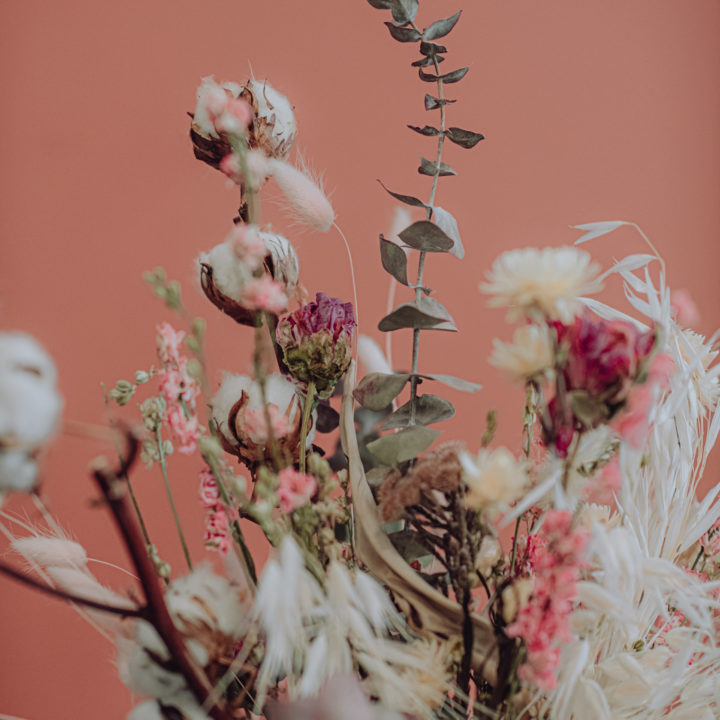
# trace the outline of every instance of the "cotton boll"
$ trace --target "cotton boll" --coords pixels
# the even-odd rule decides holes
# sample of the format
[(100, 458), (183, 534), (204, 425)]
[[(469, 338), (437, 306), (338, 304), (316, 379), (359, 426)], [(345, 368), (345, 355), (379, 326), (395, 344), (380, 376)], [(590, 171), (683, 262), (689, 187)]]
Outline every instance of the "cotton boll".
[(192, 626), (205, 626), (229, 636), (237, 637), (244, 631), (246, 624), (244, 620), (248, 610), (238, 593), (225, 578), (215, 575), (209, 567), (200, 567), (188, 576), (178, 578), (171, 583), (166, 594), (166, 600), (169, 609), (176, 623), (181, 630), (187, 630)]
[(253, 79), (248, 82), (242, 90), (241, 97), (249, 103), (255, 112), (255, 118), (250, 129), (249, 138), (249, 143), (252, 148), (256, 147), (263, 151), (267, 156), (285, 159), (288, 155), (293, 145), (297, 129), (293, 108), (287, 98), (266, 82), (257, 81)]
[(45, 443), (55, 429), (63, 404), (56, 387), (57, 374), (53, 361), (44, 349), (30, 336), (20, 332), (0, 333), (0, 446), (30, 450)]
[(4, 490), (11, 490), (23, 492), (29, 492), (34, 488), (37, 482), (39, 470), (37, 463), (24, 451), (7, 450), (0, 452), (0, 492)]
[(290, 204), (292, 211), (301, 222), (320, 232), (327, 232), (333, 224), (335, 213), (329, 201), (319, 186), (306, 174), (289, 164), (278, 159), (271, 159), (268, 164), (270, 172)]
[(251, 278), (252, 274), (247, 266), (239, 260), (230, 242), (225, 241), (206, 253), (202, 253), (198, 259), (199, 265), (209, 265), (212, 269), (213, 282), (218, 289), (229, 298), (237, 302), (240, 300), (244, 288)]

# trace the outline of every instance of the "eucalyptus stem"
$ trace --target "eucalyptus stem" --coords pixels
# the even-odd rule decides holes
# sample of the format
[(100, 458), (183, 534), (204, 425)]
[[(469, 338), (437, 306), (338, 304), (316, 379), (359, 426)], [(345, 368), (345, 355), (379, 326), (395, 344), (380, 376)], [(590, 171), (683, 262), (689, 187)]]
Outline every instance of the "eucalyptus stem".
[(188, 548), (181, 525), (175, 504), (168, 477), (166, 459), (162, 442), (161, 427), (157, 426), (156, 435), (162, 473), (171, 508), (178, 533), (180, 541), (189, 570), (192, 571), (193, 567)]
[(311, 380), (308, 384), (301, 424), (299, 467), (301, 473), (305, 473), (306, 469), (306, 447), (309, 421), (315, 396), (315, 383)]
[[(444, 101), (444, 87), (443, 80), (438, 78), (437, 82), (438, 96), (440, 103), (441, 124), (437, 148), (435, 168), (427, 209), (426, 220), (431, 220), (440, 174), (440, 168), (446, 128), (446, 105)], [(418, 377), (417, 379), (419, 356), (420, 328), (413, 328), (413, 335), (410, 392), (410, 410), (409, 425), (416, 425), (416, 410)], [(421, 250), (419, 256), (417, 277), (415, 291), (415, 302), (419, 303), (422, 298), (422, 289), (426, 255), (426, 251)], [(436, 56), (433, 56), (433, 62), (436, 73), (440, 75), (439, 63)], [(419, 34), (423, 34), (413, 21), (411, 25)]]

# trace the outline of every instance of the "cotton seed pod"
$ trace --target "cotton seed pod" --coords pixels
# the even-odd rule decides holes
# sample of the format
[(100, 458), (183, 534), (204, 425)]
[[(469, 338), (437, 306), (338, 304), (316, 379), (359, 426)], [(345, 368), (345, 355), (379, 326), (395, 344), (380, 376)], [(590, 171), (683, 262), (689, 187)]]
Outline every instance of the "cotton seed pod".
[[(243, 304), (243, 293), (254, 277), (251, 267), (238, 256), (234, 249), (232, 235), (227, 240), (206, 253), (202, 253), (198, 259), (201, 286), (207, 298), (219, 309), (240, 324), (256, 326), (256, 310)], [(260, 237), (267, 249), (262, 266), (265, 275), (279, 284), (288, 298), (295, 293), (299, 277), (299, 263), (294, 247), (285, 237), (274, 233), (260, 232)]]
[(287, 158), (293, 145), (297, 129), (293, 108), (287, 98), (265, 82), (250, 79), (242, 89), (240, 97), (250, 104), (255, 112), (255, 116), (249, 128), (248, 143), (251, 148), (259, 148), (269, 157), (283, 160)]
[(43, 445), (47, 443), (57, 426), (63, 402), (56, 388), (57, 373), (52, 359), (37, 341), (29, 335), (18, 332), (0, 333), (0, 490), (31, 490), (36, 484), (38, 475), (36, 461)]
[[(210, 403), (212, 419), (217, 424), (221, 443), (226, 452), (233, 454), (250, 467), (263, 460), (268, 454), (268, 432), (262, 402), (262, 394), (259, 384), (248, 376), (227, 373), (217, 393)], [(276, 373), (268, 375), (266, 382), (266, 398), (274, 435), (280, 451), (286, 451), (297, 459), (299, 452), (301, 405), (292, 382), (284, 376)], [(315, 415), (313, 415), (312, 425), (306, 444), (311, 445), (315, 430)]]

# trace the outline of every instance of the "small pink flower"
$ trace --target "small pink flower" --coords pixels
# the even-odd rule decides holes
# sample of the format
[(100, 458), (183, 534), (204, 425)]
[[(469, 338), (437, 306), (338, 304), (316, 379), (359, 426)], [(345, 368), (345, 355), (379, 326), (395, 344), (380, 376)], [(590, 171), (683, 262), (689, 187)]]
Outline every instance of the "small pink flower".
[(700, 319), (700, 314), (697, 306), (690, 293), (687, 289), (679, 289), (671, 292), (671, 305), (676, 317), (676, 320), (679, 325), (686, 327), (691, 327), (697, 325)]
[(280, 484), (277, 493), (279, 500), (279, 507), (282, 512), (288, 513), (306, 504), (314, 494), (317, 488), (317, 484), (315, 478), (311, 475), (298, 472), (293, 468), (289, 467), (280, 472), (278, 476)]
[(590, 480), (585, 490), (585, 498), (589, 502), (606, 505), (612, 505), (615, 495), (619, 492), (622, 480), (618, 458), (616, 455), (609, 463), (604, 466), (599, 474)]
[[(268, 433), (265, 413), (263, 408), (246, 409), (243, 414), (242, 419), (238, 418), (238, 423), (247, 437), (254, 443), (262, 446), (268, 442)], [(274, 437), (278, 439), (285, 438), (295, 431), (296, 427), (285, 414), (281, 413), (277, 405), (268, 402), (268, 412)]]
[(233, 152), (224, 156), (219, 165), (219, 170), (231, 180), (237, 184), (241, 182), (243, 178), (239, 159)]
[(165, 322), (157, 326), (157, 348), (158, 356), (163, 365), (175, 364), (179, 362), (181, 344), (186, 335), (184, 331), (176, 331), (169, 323)]
[(252, 109), (248, 103), (241, 99), (227, 96), (225, 105), (221, 112), (215, 117), (214, 122), (215, 129), (221, 133), (239, 135), (245, 134), (254, 114)]
[(254, 278), (245, 286), (240, 299), (242, 305), (248, 309), (253, 310), (263, 310), (275, 314), (280, 314), (287, 308), (288, 300), (281, 285), (268, 276), (264, 276), (259, 278)]
[(219, 498), (217, 483), (213, 474), (208, 468), (204, 468), (199, 475), (200, 484), (199, 489), (200, 500), (202, 505), (207, 508), (213, 507), (218, 504)]
[(230, 237), (235, 255), (252, 271), (259, 269), (262, 265), (267, 252), (266, 244), (255, 226), (250, 226), (240, 223), (231, 232)]
[(199, 427), (197, 417), (193, 415), (187, 416), (184, 409), (179, 405), (175, 405), (168, 409), (166, 417), (168, 423), (178, 444), (178, 451), (183, 454), (191, 454), (195, 451), (199, 434)]
[(204, 539), (206, 546), (216, 548), (221, 554), (226, 555), (230, 547), (232, 542), (229, 519), (224, 509), (219, 504), (209, 511), (206, 521), (206, 527)]

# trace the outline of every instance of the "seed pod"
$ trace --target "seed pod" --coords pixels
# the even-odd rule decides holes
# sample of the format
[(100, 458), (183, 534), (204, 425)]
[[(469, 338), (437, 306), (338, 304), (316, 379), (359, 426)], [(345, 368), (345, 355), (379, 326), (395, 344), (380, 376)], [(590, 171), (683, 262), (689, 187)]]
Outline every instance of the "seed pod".
[(283, 160), (287, 158), (293, 145), (297, 129), (293, 108), (287, 98), (267, 83), (250, 79), (242, 89), (240, 97), (250, 104), (255, 112), (255, 116), (249, 127), (248, 143), (251, 148), (259, 148), (269, 157)]

